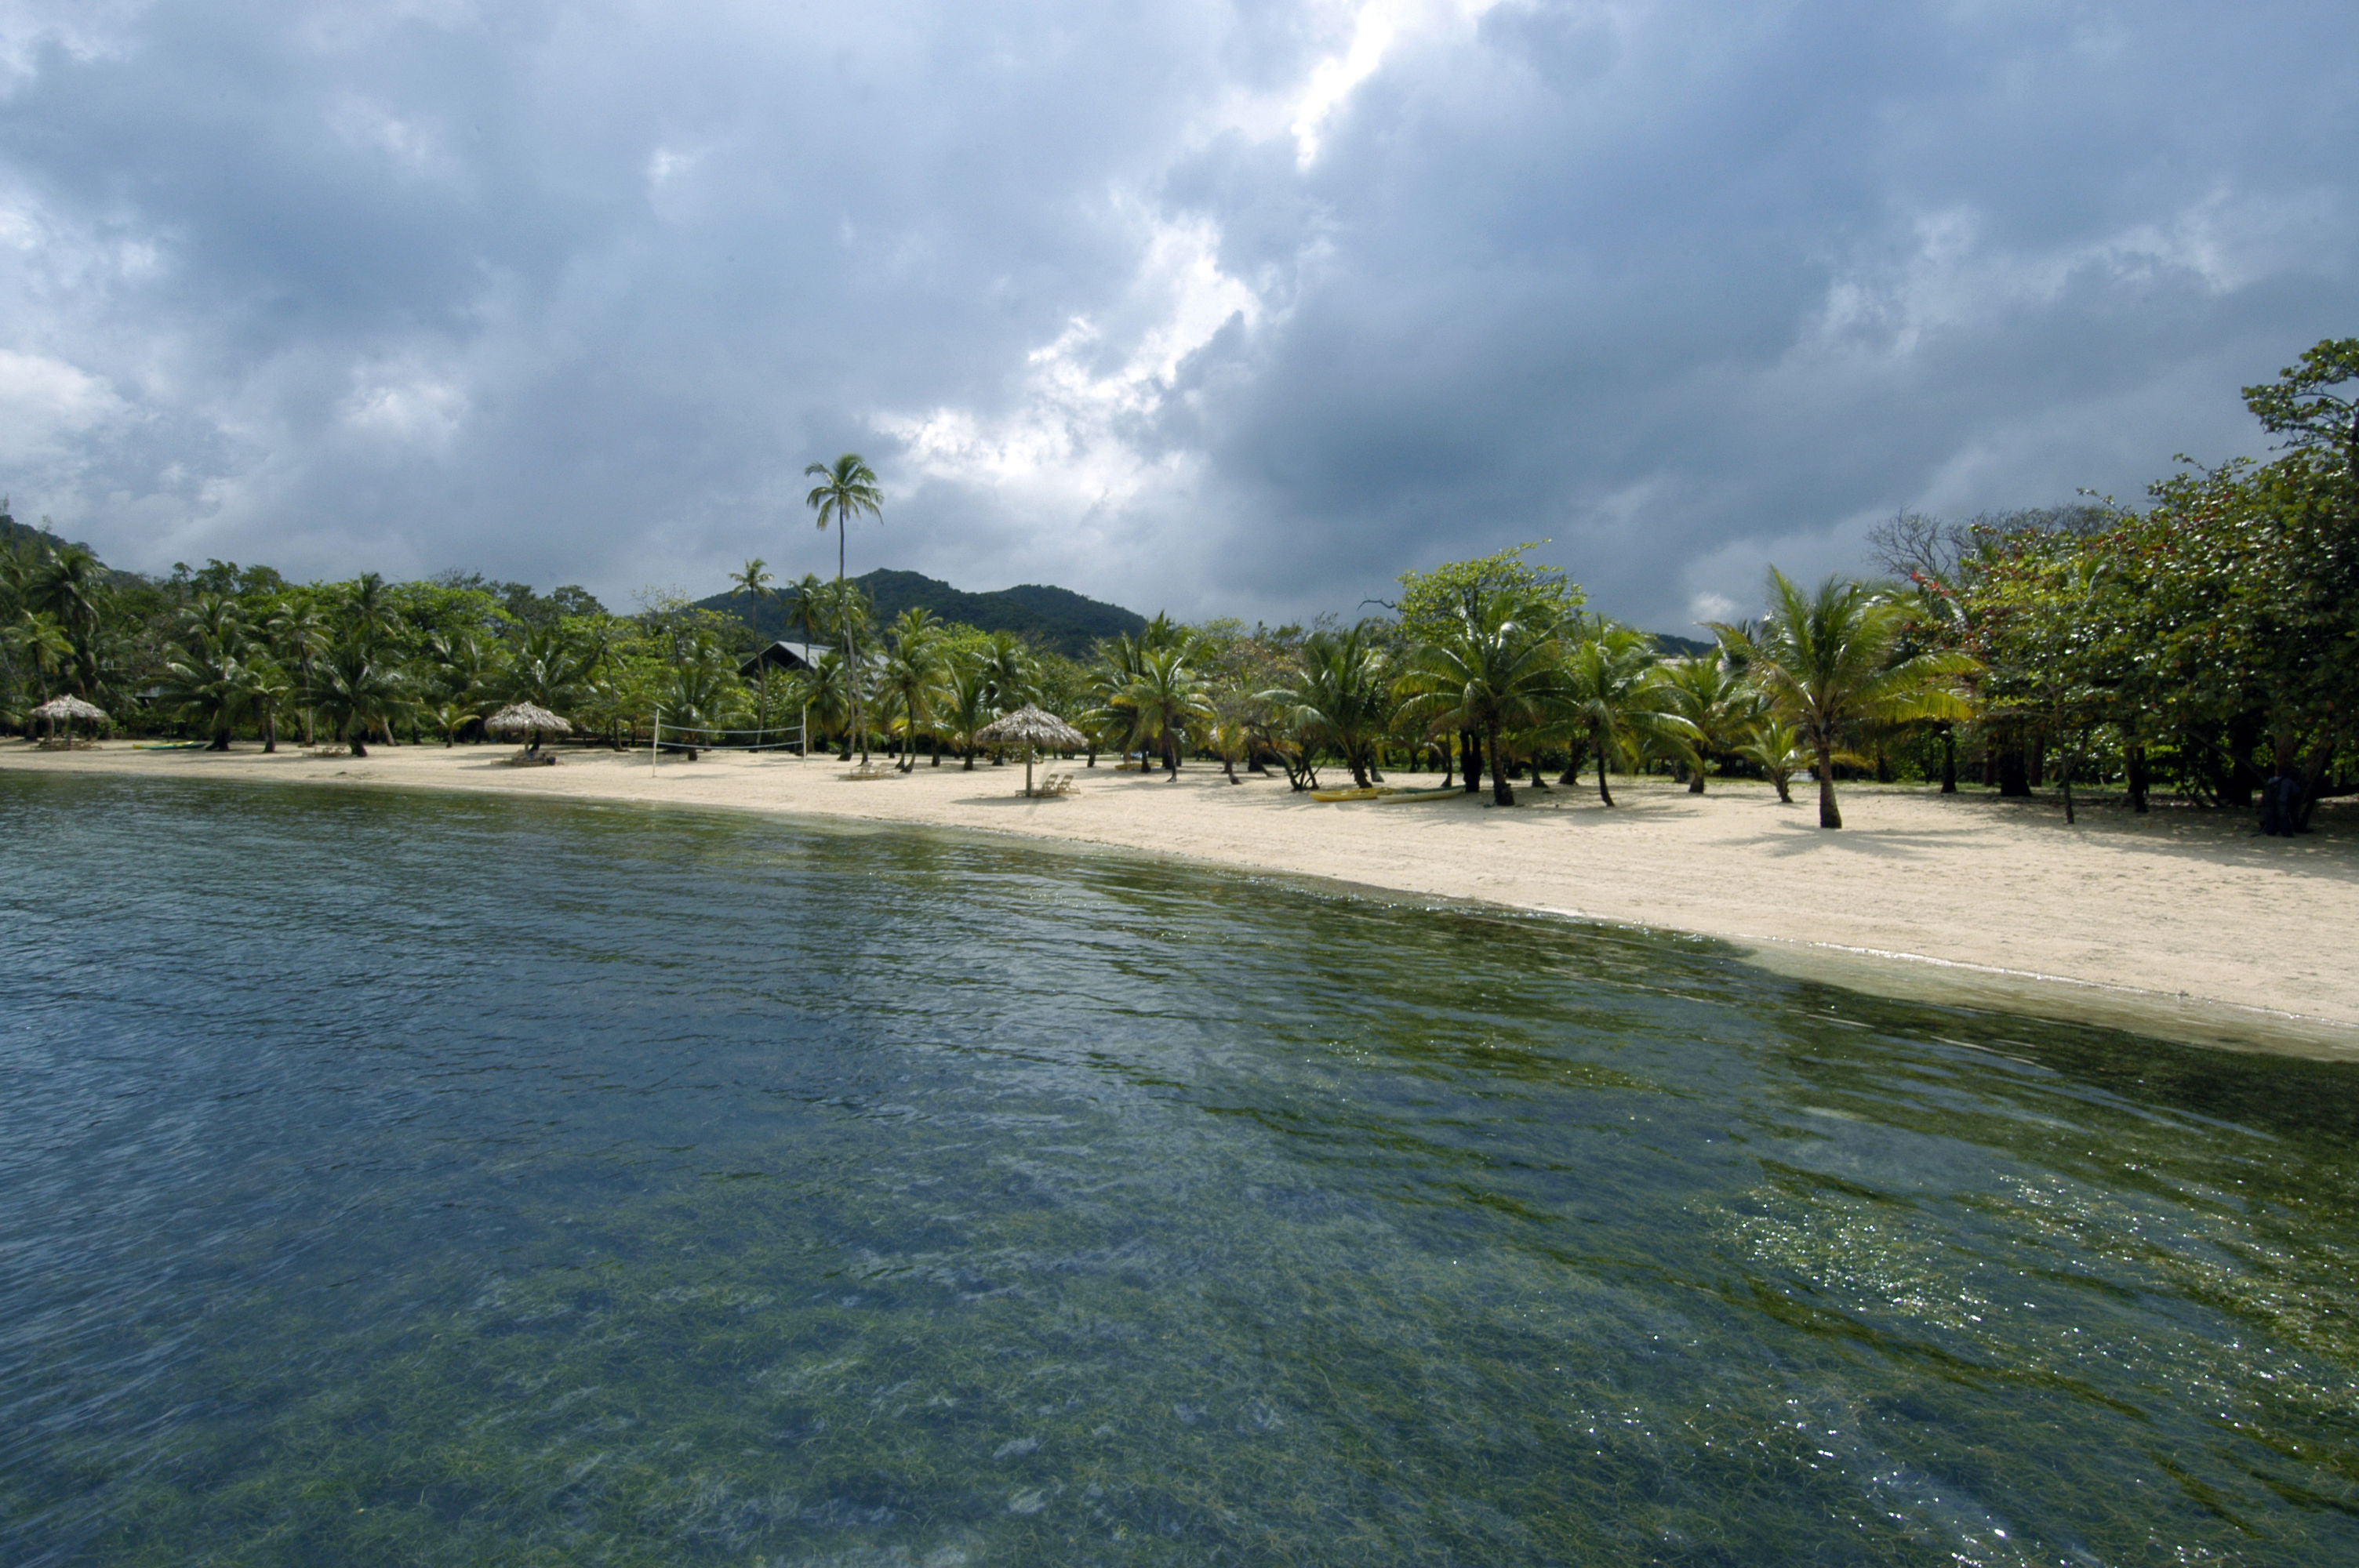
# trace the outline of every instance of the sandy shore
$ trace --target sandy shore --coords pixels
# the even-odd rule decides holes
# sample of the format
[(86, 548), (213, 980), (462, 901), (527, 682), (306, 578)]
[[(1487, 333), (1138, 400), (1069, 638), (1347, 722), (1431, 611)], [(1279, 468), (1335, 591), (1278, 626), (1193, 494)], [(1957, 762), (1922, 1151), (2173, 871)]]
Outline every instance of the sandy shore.
[(1390, 806), (1319, 804), (1266, 778), (1231, 786), (1212, 766), (1190, 765), (1178, 780), (1059, 763), (1079, 787), (1060, 800), (1021, 799), (1021, 767), (928, 768), (884, 781), (857, 781), (832, 759), (712, 753), (698, 762), (571, 750), (551, 769), (503, 766), (508, 747), (377, 748), (367, 759), (140, 750), (120, 742), (67, 754), (0, 741), (0, 767), (165, 777), (484, 791), (876, 819), (1034, 836), (1354, 883), (1426, 897), (1461, 898), (1728, 938), (1770, 967), (1890, 994), (2119, 1022), (2177, 1039), (2359, 1059), (2359, 811), (2337, 802), (2321, 808), (2318, 833), (2294, 841), (2253, 838), (2249, 819), (2169, 807), (2142, 819), (2111, 805), (2088, 808), (2070, 828), (2054, 805), (1900, 787), (1845, 786), (1845, 830), (1820, 832), (1810, 803), (1781, 806), (1767, 786), (1721, 781), (1701, 798), (1662, 781), (1617, 781), (1617, 808), (1603, 809), (1592, 787), (1520, 793), (1518, 809), (1492, 809), (1484, 797)]

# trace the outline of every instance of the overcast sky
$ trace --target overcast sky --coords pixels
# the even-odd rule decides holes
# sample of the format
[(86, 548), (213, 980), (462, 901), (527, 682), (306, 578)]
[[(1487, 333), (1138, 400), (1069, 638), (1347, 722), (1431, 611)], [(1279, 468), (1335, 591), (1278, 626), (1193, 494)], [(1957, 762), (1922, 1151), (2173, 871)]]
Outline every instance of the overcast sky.
[(1205, 3), (708, 0), (0, 0), (0, 490), (122, 565), (151, 570), (216, 556), (314, 576), (468, 569), (590, 587), (620, 609), (648, 585), (709, 593), (748, 555), (792, 575), (835, 562), (802, 504), (805, 463), (857, 449), (885, 481), (886, 521), (854, 531), (851, 568), (908, 567), (974, 589), (1052, 581), (1145, 611), (1279, 617), (1352, 608), (1405, 568), (1538, 537), (1604, 609), (1664, 631), (1756, 605), (1765, 562), (1811, 574), (1858, 564), (1865, 528), (1903, 506), (1948, 514), (2071, 499), (2082, 485), (2132, 500), (2182, 451), (2212, 460), (2262, 447), (2236, 396), (2321, 337), (2359, 334), (2359, 7), (2347, 0), (1992, 0)]

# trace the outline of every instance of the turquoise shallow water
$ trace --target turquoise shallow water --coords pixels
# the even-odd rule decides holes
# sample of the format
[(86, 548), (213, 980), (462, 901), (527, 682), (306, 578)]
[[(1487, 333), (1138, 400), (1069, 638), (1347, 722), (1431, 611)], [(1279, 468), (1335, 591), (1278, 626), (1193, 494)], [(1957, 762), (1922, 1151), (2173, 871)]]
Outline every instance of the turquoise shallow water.
[(2359, 1092), (2351, 1068), (2180, 1049), (2107, 1031), (1895, 1003), (1759, 974), (1709, 944), (1334, 895), (1294, 885), (988, 842), (577, 805), (0, 775), (0, 1560), (11, 1563), (2343, 1563), (2359, 1561)]

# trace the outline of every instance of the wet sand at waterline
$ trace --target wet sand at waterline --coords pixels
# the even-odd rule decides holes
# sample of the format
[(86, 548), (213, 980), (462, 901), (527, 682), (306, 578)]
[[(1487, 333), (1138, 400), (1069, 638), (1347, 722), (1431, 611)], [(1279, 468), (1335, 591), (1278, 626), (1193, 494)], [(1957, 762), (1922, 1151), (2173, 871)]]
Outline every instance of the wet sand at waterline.
[[(1844, 830), (1820, 831), (1810, 789), (1784, 806), (1765, 784), (1719, 780), (1701, 797), (1667, 780), (1616, 780), (1614, 809), (1600, 805), (1593, 785), (1519, 791), (1516, 809), (1496, 809), (1483, 796), (1403, 804), (1320, 804), (1269, 777), (1231, 785), (1214, 764), (1190, 763), (1178, 778), (1056, 762), (1076, 788), (1063, 798), (1023, 799), (1021, 765), (919, 766), (908, 775), (858, 780), (831, 758), (710, 752), (698, 761), (569, 748), (554, 768), (510, 768), (508, 746), (376, 748), (366, 757), (136, 750), (125, 741), (64, 753), (0, 741), (0, 766), (178, 778), (408, 787), (669, 804), (985, 830), (1199, 860), (1233, 867), (1685, 932), (1741, 943), (1765, 966), (1886, 995), (2089, 1020), (2188, 1041), (2359, 1059), (2359, 967), (2350, 962), (2359, 903), (2359, 814), (2342, 802), (2321, 806), (2316, 833), (2292, 841), (2253, 837), (2250, 815), (2161, 806), (2143, 819), (2113, 804), (2090, 805), (2069, 828), (2055, 800), (2004, 801), (1978, 792), (1945, 798), (1922, 786), (1843, 786)], [(1434, 775), (1396, 774), (1401, 787), (1432, 787)]]

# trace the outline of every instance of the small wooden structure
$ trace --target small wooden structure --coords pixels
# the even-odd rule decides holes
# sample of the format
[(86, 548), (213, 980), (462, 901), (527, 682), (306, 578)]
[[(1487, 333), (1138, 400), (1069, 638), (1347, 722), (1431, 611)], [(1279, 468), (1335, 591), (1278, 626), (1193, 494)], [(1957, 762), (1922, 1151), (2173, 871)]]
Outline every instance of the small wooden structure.
[(46, 747), (57, 747), (56, 726), (62, 719), (68, 726), (65, 747), (74, 744), (71, 727), (77, 720), (101, 725), (110, 722), (108, 714), (95, 706), (79, 697), (69, 695), (54, 698), (34, 708), (30, 716), (44, 722), (45, 734), (41, 744)]
[(526, 751), (512, 761), (521, 763), (554, 762), (554, 757), (543, 755), (540, 749), (544, 736), (570, 734), (571, 727), (566, 719), (547, 709), (530, 703), (515, 703), (501, 709), (485, 721), (485, 732), (495, 735), (529, 735), (529, 743)]
[(1033, 753), (1036, 746), (1079, 750), (1087, 746), (1087, 738), (1066, 721), (1032, 705), (1027, 705), (977, 730), (974, 741), (984, 745), (1021, 744), (1024, 748), (1026, 770), (1025, 796), (1037, 796), (1033, 782)]

